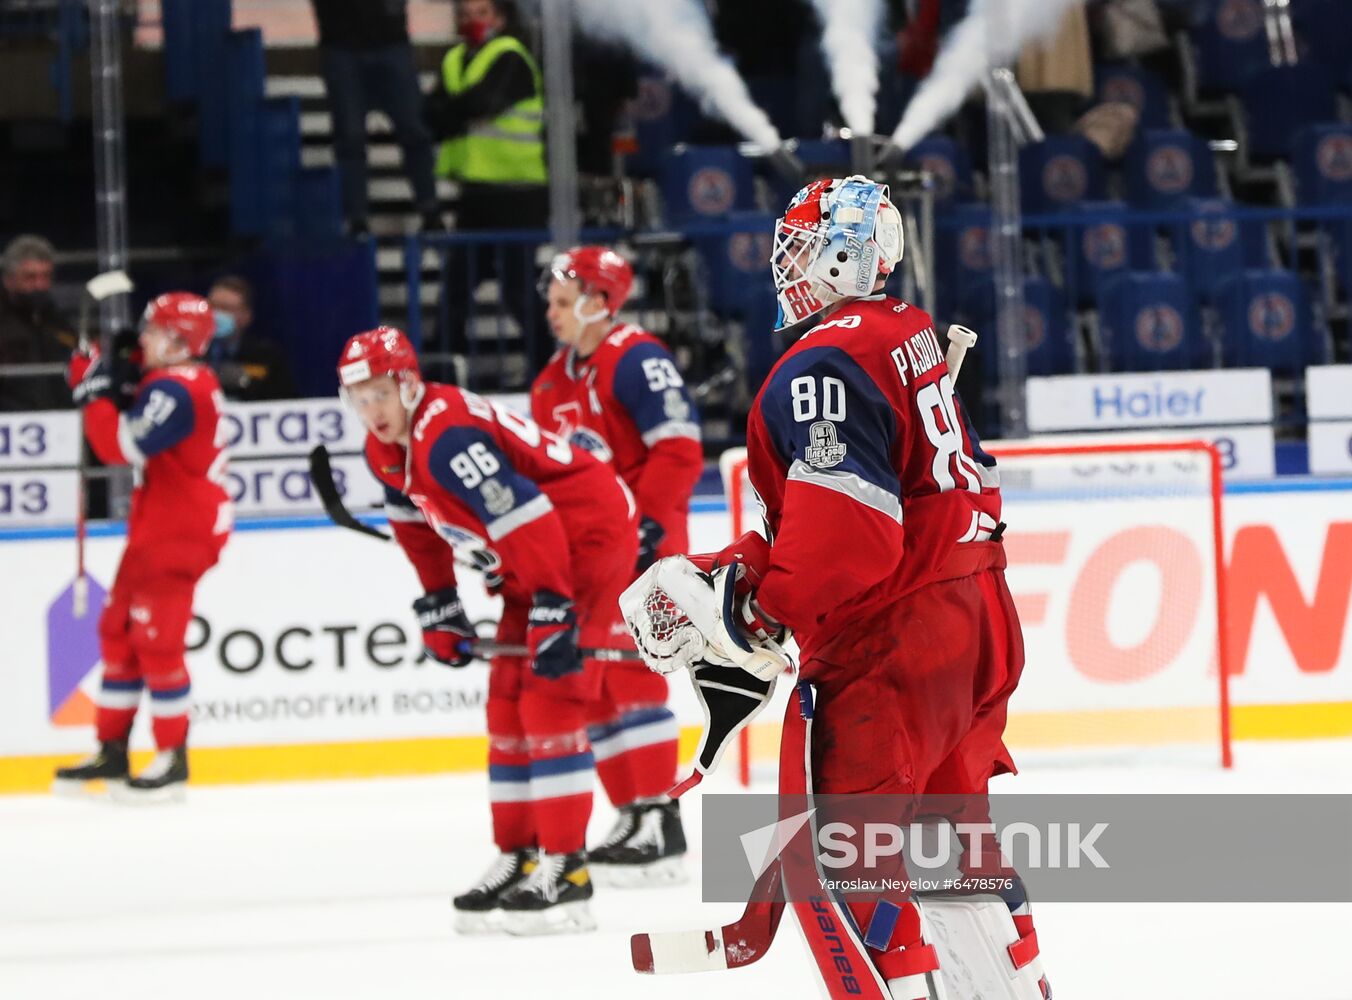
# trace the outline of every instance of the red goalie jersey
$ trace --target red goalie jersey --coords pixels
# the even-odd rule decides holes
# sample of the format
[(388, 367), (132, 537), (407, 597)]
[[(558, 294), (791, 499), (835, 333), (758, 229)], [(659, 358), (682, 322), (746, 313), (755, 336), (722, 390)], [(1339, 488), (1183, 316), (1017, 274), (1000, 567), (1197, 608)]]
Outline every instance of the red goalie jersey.
[(766, 612), (793, 629), (806, 660), (823, 642), (870, 618), (870, 613), (927, 584), (970, 574), (989, 554), (963, 548), (966, 543), (989, 541), (1001, 515), (997, 470), (962, 413), (929, 315), (899, 300), (878, 294), (843, 306), (797, 341), (777, 363), (761, 389), (748, 422), (749, 478), (764, 507), (772, 543), (771, 564), (757, 595)]
[(504, 578), (503, 594), (529, 603), (533, 594), (544, 589), (568, 598), (575, 597), (570, 555), (583, 545), (634, 535), (634, 501), (609, 467), (501, 405), (454, 387), (429, 383), (413, 416), (410, 447), (382, 443), (368, 433), (365, 451), (370, 468), (386, 488), (387, 509), (396, 534), (428, 592), (455, 585), (454, 565), (446, 556), (447, 541), (460, 552), (468, 551), (482, 568)]
[(697, 412), (669, 351), (659, 339), (634, 325), (617, 324), (590, 356), (580, 359), (571, 347), (558, 350), (532, 385), (531, 412), (540, 425), (611, 464), (636, 497), (640, 514), (657, 522), (665, 532), (656, 554), (662, 556), (686, 552), (689, 499), (702, 470), (703, 460)]

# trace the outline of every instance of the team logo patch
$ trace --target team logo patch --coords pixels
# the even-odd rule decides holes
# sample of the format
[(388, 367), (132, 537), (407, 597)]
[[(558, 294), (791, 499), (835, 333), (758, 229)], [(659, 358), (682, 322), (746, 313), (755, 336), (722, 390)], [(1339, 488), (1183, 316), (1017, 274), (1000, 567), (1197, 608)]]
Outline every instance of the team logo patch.
[(964, 267), (979, 271), (991, 269), (990, 242), (990, 230), (984, 226), (969, 226), (962, 230), (959, 239), (959, 257)]
[(1087, 192), (1088, 180), (1084, 164), (1075, 157), (1063, 154), (1054, 156), (1047, 161), (1042, 170), (1043, 191), (1049, 199), (1055, 202), (1068, 202), (1081, 200)]
[(1155, 191), (1165, 194), (1178, 194), (1188, 189), (1192, 183), (1194, 172), (1192, 159), (1187, 150), (1182, 147), (1173, 145), (1158, 146), (1147, 158), (1146, 171), (1148, 183)]
[(1102, 223), (1087, 228), (1083, 236), (1082, 244), (1085, 257), (1094, 268), (1100, 270), (1116, 270), (1126, 265), (1126, 235), (1124, 227), (1116, 223)]
[(1137, 313), (1135, 324), (1135, 333), (1138, 343), (1146, 350), (1159, 353), (1167, 352), (1177, 348), (1183, 340), (1184, 323), (1182, 316), (1174, 307), (1166, 305), (1146, 307)]
[(935, 181), (935, 196), (937, 200), (945, 200), (952, 196), (956, 188), (956, 172), (953, 164), (949, 158), (937, 153), (931, 153), (922, 157), (920, 161), (921, 169), (931, 174)]
[(670, 112), (672, 105), (672, 88), (670, 83), (664, 79), (653, 77), (645, 77), (639, 81), (637, 97), (633, 106), (634, 119), (641, 122), (650, 122), (663, 118)]
[(733, 267), (739, 271), (747, 273), (758, 273), (772, 256), (772, 236), (767, 233), (735, 233), (728, 241), (728, 258)]
[(512, 488), (501, 483), (495, 478), (490, 478), (485, 481), (480, 488), (481, 497), (487, 512), (495, 516), (501, 516), (512, 510), (515, 505), (515, 497)]
[(1129, 76), (1119, 75), (1109, 77), (1103, 82), (1101, 97), (1104, 102), (1114, 102), (1127, 104), (1139, 111), (1144, 109), (1146, 99), (1143, 85), (1137, 80)]
[(602, 436), (591, 428), (583, 427), (578, 427), (569, 434), (567, 439), (570, 444), (590, 453), (602, 461), (608, 463), (613, 460), (613, 453), (608, 444)]
[(830, 420), (820, 420), (811, 424), (809, 430), (810, 444), (804, 449), (805, 461), (814, 468), (825, 469), (837, 466), (844, 460), (848, 446), (839, 442), (836, 427)]
[(1254, 37), (1261, 29), (1263, 15), (1258, 0), (1225, 0), (1217, 10), (1216, 20), (1217, 28), (1222, 36), (1232, 41), (1245, 41)]
[(1237, 226), (1233, 219), (1218, 215), (1208, 218), (1199, 218), (1191, 224), (1190, 231), (1193, 242), (1198, 248), (1214, 252), (1225, 250), (1234, 243), (1237, 236)]
[(1316, 148), (1315, 156), (1318, 170), (1321, 176), (1328, 180), (1336, 182), (1345, 182), (1352, 179), (1352, 135), (1344, 134), (1332, 134), (1321, 139)]
[(692, 207), (699, 215), (723, 215), (732, 208), (735, 197), (735, 184), (730, 174), (722, 168), (710, 166), (699, 169), (692, 176), (688, 185), (688, 197)]
[(1044, 315), (1038, 307), (1030, 304), (1024, 304), (1026, 349), (1032, 351), (1040, 348), (1046, 339), (1046, 324)]
[(1295, 305), (1287, 295), (1277, 292), (1270, 292), (1255, 296), (1251, 302), (1248, 311), (1248, 321), (1251, 332), (1258, 339), (1273, 342), (1283, 340), (1291, 334), (1295, 327)]
[(664, 391), (663, 404), (664, 413), (669, 419), (675, 421), (684, 421), (689, 419), (691, 410), (690, 406), (678, 388), (670, 387)]

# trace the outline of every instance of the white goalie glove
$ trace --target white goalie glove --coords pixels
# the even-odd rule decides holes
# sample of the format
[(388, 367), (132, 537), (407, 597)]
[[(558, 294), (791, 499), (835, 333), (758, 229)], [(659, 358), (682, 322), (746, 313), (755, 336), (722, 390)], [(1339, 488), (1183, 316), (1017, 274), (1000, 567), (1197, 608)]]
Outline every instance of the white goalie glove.
[(648, 667), (663, 675), (704, 662), (742, 668), (762, 680), (771, 680), (793, 664), (780, 644), (782, 629), (772, 636), (764, 626), (765, 617), (753, 608), (750, 594), (737, 594), (737, 583), (746, 571), (736, 560), (707, 573), (686, 557), (677, 555), (658, 560), (624, 591), (619, 601), (622, 614)]

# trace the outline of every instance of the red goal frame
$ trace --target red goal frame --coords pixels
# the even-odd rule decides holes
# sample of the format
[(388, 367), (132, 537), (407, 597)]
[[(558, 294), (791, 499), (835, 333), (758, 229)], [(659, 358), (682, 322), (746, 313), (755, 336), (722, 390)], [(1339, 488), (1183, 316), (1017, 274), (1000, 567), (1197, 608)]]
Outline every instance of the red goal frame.
[[(1223, 464), (1220, 451), (1210, 442), (1198, 438), (1175, 441), (1158, 441), (1057, 444), (985, 444), (985, 450), (996, 458), (1032, 458), (1083, 455), (1143, 455), (1173, 452), (1201, 453), (1206, 455), (1210, 470), (1211, 522), (1214, 555), (1219, 726), (1222, 768), (1233, 767), (1229, 680), (1232, 670), (1227, 612), (1227, 594), (1223, 508)], [(719, 461), (728, 503), (733, 540), (756, 526), (748, 524), (745, 516), (747, 459), (744, 447), (725, 451)], [(750, 736), (745, 728), (738, 738), (739, 780), (745, 787), (750, 784)]]

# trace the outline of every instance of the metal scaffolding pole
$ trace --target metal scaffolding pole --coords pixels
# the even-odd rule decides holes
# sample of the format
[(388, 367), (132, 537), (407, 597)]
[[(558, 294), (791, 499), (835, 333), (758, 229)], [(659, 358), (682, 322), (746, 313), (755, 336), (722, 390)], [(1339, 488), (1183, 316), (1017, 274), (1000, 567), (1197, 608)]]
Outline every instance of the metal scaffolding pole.
[(547, 144), (550, 194), (550, 224), (554, 245), (559, 249), (577, 244), (581, 225), (576, 147), (576, 117), (572, 54), (572, 0), (541, 0)]
[(1020, 110), (1010, 92), (1018, 93), (1008, 69), (1001, 65), (1001, 38), (1010, 37), (1000, 22), (1004, 13), (999, 4), (991, 5), (987, 44), (990, 71), (986, 83), (988, 146), (988, 168), (991, 192), (992, 221), (990, 248), (996, 297), (997, 327), (996, 335), (999, 360), (999, 396), (1003, 415), (1002, 435), (1010, 439), (1027, 435), (1025, 400), (1026, 346), (1023, 251), (1018, 166), (1018, 136), (1027, 126), (1020, 121)]
[[(99, 271), (125, 270), (128, 265), (128, 246), (124, 135), (125, 125), (122, 95), (122, 74), (118, 0), (89, 0), (91, 103), (95, 173), (96, 231)], [(100, 302), (100, 328), (105, 342), (113, 330), (130, 325), (130, 305), (126, 294), (118, 294)]]

